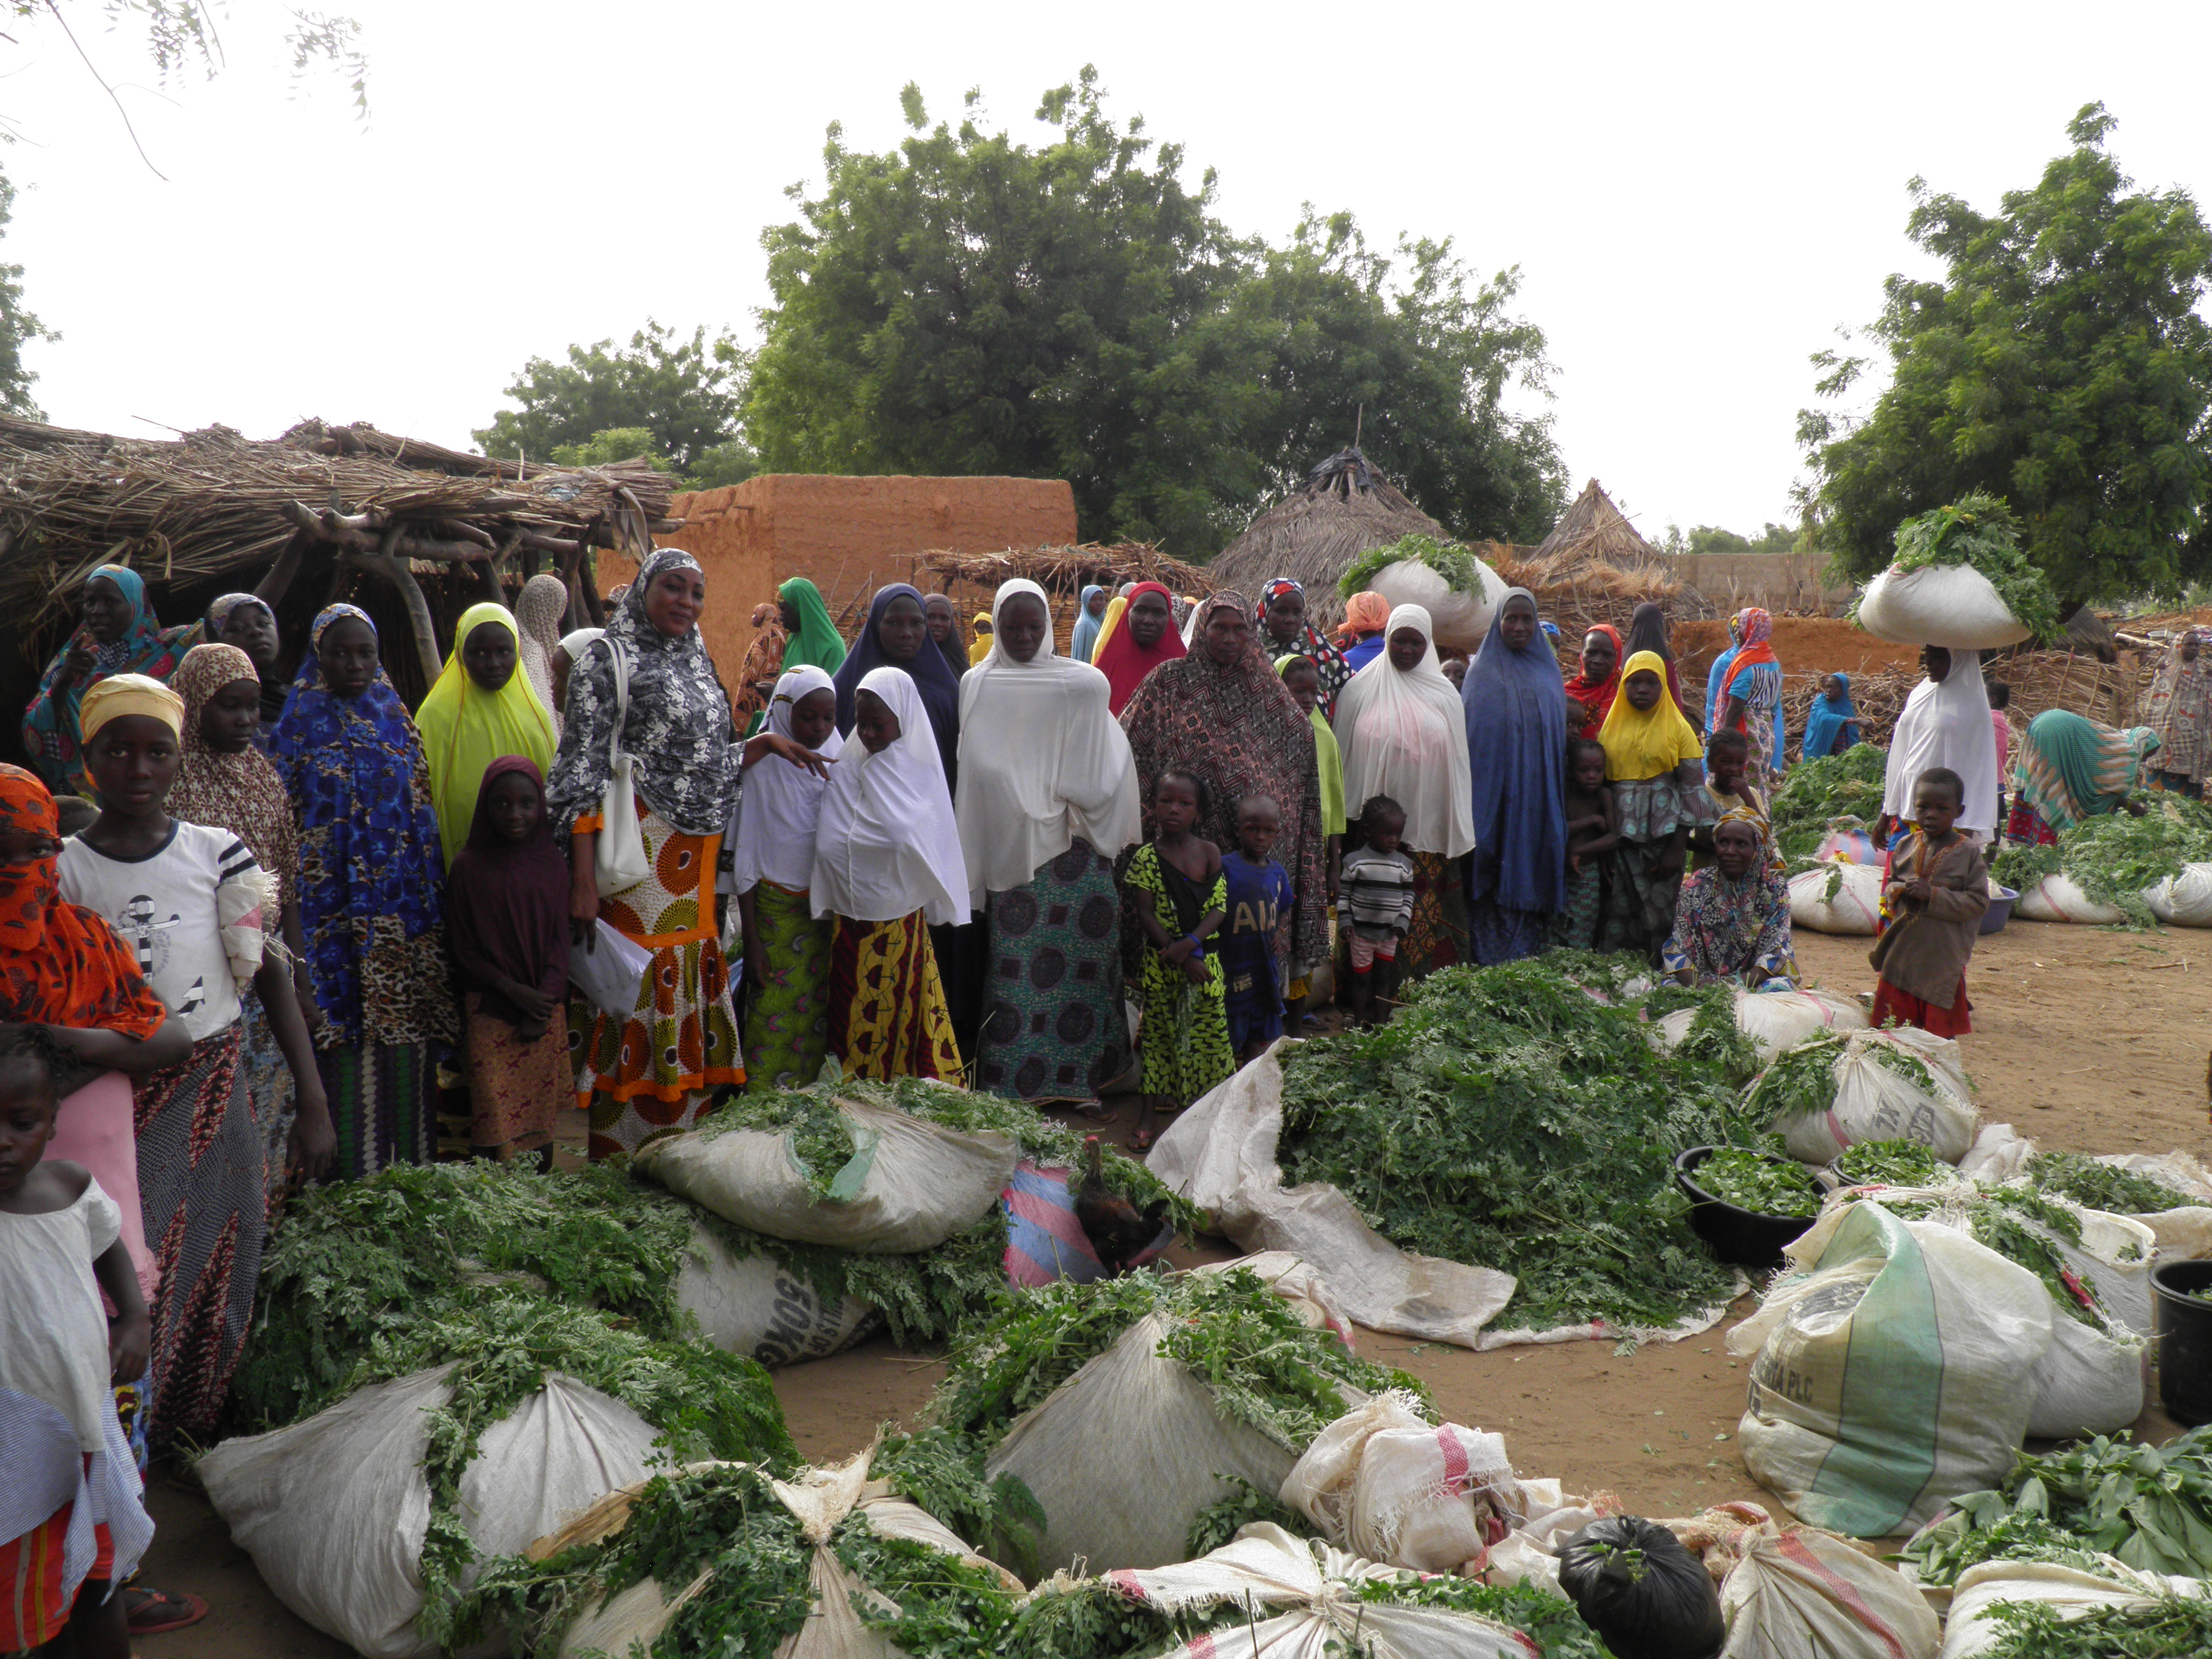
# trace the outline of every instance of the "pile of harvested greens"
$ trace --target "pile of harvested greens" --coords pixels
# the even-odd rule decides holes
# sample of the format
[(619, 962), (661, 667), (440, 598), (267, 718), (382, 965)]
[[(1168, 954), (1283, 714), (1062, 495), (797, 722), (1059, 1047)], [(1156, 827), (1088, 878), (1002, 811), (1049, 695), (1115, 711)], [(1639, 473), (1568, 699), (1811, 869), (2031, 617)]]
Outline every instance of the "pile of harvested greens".
[[(1853, 1041), (1868, 1034), (1856, 1031), (1843, 1031), (1809, 1039), (1778, 1056), (1758, 1079), (1745, 1098), (1747, 1114), (1776, 1127), (1826, 1113), (1834, 1106), (1838, 1086), (1834, 1068)], [(1861, 1042), (1862, 1048), (1879, 1064), (1898, 1074), (1923, 1095), (1949, 1093), (1919, 1056), (1900, 1044), (1882, 1041)]]
[(2090, 1208), (2124, 1214), (2151, 1214), (2198, 1201), (2187, 1193), (2150, 1175), (2128, 1170), (2080, 1154), (2060, 1152), (2039, 1152), (2028, 1160), (2026, 1171), (2032, 1185)]
[(2003, 499), (1977, 490), (1961, 496), (1956, 502), (1902, 520), (1895, 534), (1896, 555), (1888, 569), (1899, 574), (1935, 566), (1969, 565), (1989, 581), (2012, 615), (2043, 645), (2057, 643), (2063, 631), (2057, 596), (2046, 574), (2021, 550), (2019, 520)]
[(2082, 1324), (2100, 1329), (2112, 1322), (2094, 1285), (2069, 1266), (2058, 1246), (2061, 1242), (2079, 1248), (2083, 1241), (2080, 1212), (2029, 1187), (1998, 1186), (1981, 1188), (1956, 1188), (1939, 1199), (1905, 1199), (1889, 1192), (1873, 1192), (1864, 1196), (1903, 1219), (1922, 1219), (1948, 1211), (1952, 1218), (1963, 1214), (1966, 1231), (1979, 1243), (2035, 1274), (2048, 1291), (2054, 1308)]
[(1955, 1170), (1937, 1158), (1930, 1148), (1918, 1142), (1903, 1139), (1879, 1139), (1858, 1142), (1849, 1148), (1830, 1166), (1846, 1185), (1875, 1185), (1917, 1188), (1932, 1186), (1957, 1178)]
[(1847, 817), (1861, 820), (1870, 830), (1881, 812), (1887, 761), (1886, 750), (1862, 743), (1838, 754), (1798, 763), (1771, 800), (1771, 820), (1780, 851), (1790, 860), (1813, 858), (1833, 819)]
[(1914, 1535), (1902, 1552), (1923, 1583), (1951, 1586), (1968, 1566), (1992, 1559), (2052, 1560), (2085, 1566), (2084, 1557), (2101, 1552), (2138, 1571), (2212, 1578), (2212, 1425), (2192, 1430), (2160, 1448), (2139, 1443), (2128, 1436), (2097, 1437), (2037, 1457), (2023, 1454), (1999, 1488), (1956, 1497), (1946, 1512)]
[(1488, 969), (1450, 968), (1423, 981), (1387, 1026), (1311, 1039), (1286, 1054), (1279, 1159), (1286, 1184), (1322, 1181), (1340, 1188), (1382, 1236), (1408, 1249), (1513, 1273), (1521, 1280), (1504, 1321), (1539, 1327), (1603, 1318), (1624, 1328), (1660, 1328), (1728, 1298), (1735, 1281), (1686, 1227), (1687, 1203), (1672, 1182), (1671, 1159), (1692, 1145), (1753, 1145), (1754, 1126), (1741, 1114), (1732, 1078), (1742, 1063), (1725, 993), (1712, 993), (1711, 1042), (1735, 1057), (1717, 1064), (1705, 1044), (1660, 1052), (1633, 986), (1644, 965), (1557, 954)]
[(1823, 1189), (1799, 1165), (1786, 1160), (1778, 1164), (1753, 1149), (1731, 1147), (1718, 1150), (1701, 1162), (1691, 1177), (1699, 1188), (1722, 1202), (1759, 1216), (1811, 1218), (1820, 1212)]
[(1990, 1606), (1990, 1617), (2002, 1632), (1994, 1644), (1979, 1649), (1980, 1659), (2197, 1659), (2212, 1650), (2212, 1599), (2172, 1594), (2140, 1604), (2081, 1607), (2035, 1601), (1997, 1602)]
[(2185, 864), (2212, 861), (2212, 808), (2172, 792), (2153, 796), (2142, 818), (2116, 811), (2088, 818), (2060, 833), (2056, 845), (2030, 846), (2009, 842), (1990, 862), (1991, 875), (2002, 884), (2025, 893), (2048, 875), (2063, 872), (2091, 901), (2121, 909), (2128, 927), (2145, 929), (2156, 921), (2142, 896), (2144, 890), (2178, 875)]
[(1484, 592), (1474, 553), (1455, 544), (1444, 544), (1425, 535), (1411, 534), (1394, 543), (1366, 550), (1352, 562), (1339, 581), (1340, 594), (1346, 599), (1372, 586), (1374, 576), (1389, 565), (1406, 559), (1421, 562), (1443, 577), (1454, 592), (1480, 597)]

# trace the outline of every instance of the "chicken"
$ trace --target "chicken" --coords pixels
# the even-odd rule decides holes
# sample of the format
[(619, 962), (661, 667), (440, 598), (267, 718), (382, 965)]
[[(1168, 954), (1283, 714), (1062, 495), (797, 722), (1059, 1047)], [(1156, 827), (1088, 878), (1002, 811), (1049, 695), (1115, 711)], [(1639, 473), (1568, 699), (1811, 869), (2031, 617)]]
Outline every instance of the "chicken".
[(1073, 1195), (1077, 1221), (1109, 1274), (1117, 1276), (1171, 1239), (1173, 1231), (1167, 1200), (1159, 1200), (1142, 1211), (1106, 1187), (1103, 1166), (1103, 1148), (1099, 1136), (1092, 1133), (1085, 1139), (1085, 1172)]

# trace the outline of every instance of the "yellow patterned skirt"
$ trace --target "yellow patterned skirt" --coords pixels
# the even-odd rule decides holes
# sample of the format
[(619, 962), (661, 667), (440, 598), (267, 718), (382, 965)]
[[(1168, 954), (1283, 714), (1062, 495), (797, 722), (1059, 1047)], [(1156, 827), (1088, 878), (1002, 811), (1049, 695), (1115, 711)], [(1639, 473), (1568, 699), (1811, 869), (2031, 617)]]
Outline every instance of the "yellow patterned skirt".
[(921, 911), (895, 921), (874, 924), (837, 916), (830, 963), (829, 1048), (839, 1056), (847, 1075), (880, 1080), (910, 1075), (960, 1083), (963, 1075), (950, 1011)]

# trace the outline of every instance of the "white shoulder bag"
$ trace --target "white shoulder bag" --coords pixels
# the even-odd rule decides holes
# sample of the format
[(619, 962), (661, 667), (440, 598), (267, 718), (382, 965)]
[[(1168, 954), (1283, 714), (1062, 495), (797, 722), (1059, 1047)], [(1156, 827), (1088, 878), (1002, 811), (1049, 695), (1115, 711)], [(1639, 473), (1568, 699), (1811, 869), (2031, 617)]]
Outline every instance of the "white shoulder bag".
[(635, 762), (623, 749), (622, 739), (629, 703), (629, 673), (623, 650), (613, 639), (606, 640), (615, 672), (617, 714), (611, 746), (611, 776), (601, 803), (601, 823), (595, 850), (595, 877), (601, 896), (612, 896), (638, 886), (652, 871), (636, 811), (635, 793)]

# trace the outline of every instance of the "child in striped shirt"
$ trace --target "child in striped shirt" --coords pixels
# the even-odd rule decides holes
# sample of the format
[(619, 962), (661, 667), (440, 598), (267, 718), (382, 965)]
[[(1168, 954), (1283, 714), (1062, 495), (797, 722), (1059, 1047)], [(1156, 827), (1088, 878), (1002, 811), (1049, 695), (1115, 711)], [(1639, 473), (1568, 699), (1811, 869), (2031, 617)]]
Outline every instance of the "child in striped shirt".
[(1407, 817), (1403, 807), (1389, 795), (1377, 794), (1366, 800), (1358, 817), (1359, 845), (1344, 858), (1340, 885), (1340, 904), (1350, 922), (1346, 934), (1354, 1020), (1364, 1026), (1379, 1023), (1376, 1006), (1391, 1002), (1397, 987), (1396, 948), (1410, 927), (1413, 904), (1414, 871), (1411, 859), (1400, 848)]

